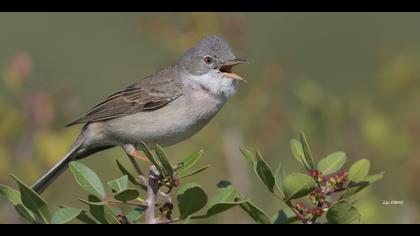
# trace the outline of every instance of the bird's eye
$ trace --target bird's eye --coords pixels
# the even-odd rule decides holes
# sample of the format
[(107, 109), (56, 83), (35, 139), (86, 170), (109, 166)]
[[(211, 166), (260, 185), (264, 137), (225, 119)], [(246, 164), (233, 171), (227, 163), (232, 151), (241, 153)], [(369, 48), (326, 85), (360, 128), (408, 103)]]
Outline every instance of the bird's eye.
[(209, 65), (213, 63), (213, 58), (209, 56), (206, 56), (204, 59), (205, 64)]

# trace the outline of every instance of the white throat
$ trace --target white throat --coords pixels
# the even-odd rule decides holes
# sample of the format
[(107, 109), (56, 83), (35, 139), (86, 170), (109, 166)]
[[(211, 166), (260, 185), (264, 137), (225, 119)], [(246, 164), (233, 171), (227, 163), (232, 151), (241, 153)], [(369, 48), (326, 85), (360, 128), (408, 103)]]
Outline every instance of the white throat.
[(228, 98), (235, 94), (237, 90), (237, 81), (226, 77), (218, 70), (212, 70), (207, 73), (199, 76), (193, 75), (189, 75), (183, 80), (185, 85), (192, 87), (194, 89), (204, 89), (214, 95), (223, 97)]

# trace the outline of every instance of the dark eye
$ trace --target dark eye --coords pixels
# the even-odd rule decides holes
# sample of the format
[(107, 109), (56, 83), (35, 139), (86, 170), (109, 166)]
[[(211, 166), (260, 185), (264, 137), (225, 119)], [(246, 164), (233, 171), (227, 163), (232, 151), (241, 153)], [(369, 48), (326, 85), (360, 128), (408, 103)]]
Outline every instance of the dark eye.
[(208, 65), (212, 64), (213, 62), (213, 58), (209, 56), (207, 56), (204, 58), (204, 62)]

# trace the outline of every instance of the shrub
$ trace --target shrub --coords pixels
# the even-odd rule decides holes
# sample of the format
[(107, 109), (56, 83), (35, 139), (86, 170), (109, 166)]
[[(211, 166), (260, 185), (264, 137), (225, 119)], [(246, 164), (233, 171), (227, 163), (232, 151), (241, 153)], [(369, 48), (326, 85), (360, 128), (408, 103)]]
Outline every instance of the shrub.
[[(76, 181), (84, 191), (88, 193), (87, 199), (80, 199), (86, 206), (86, 210), (60, 205), (58, 210), (50, 215), (50, 207), (43, 198), (15, 176), (11, 176), (17, 183), (19, 191), (4, 185), (0, 185), (0, 193), (13, 204), (21, 217), (31, 223), (48, 223), (57, 224), (78, 222), (93, 224), (129, 224), (146, 223), (157, 224), (183, 222), (211, 217), (238, 206), (251, 217), (256, 223), (269, 224), (303, 223), (308, 224), (327, 222), (328, 223), (361, 223), (361, 216), (350, 197), (381, 178), (383, 173), (369, 175), (370, 163), (365, 158), (353, 164), (348, 171), (341, 170), (347, 159), (345, 152), (335, 152), (315, 163), (303, 132), (299, 141), (294, 139), (290, 142), (293, 155), (304, 168), (306, 173), (291, 173), (287, 175), (281, 163), (273, 173), (258, 151), (254, 155), (247, 149), (240, 149), (243, 155), (249, 163), (260, 181), (267, 187), (269, 193), (273, 194), (290, 208), (290, 211), (279, 210), (274, 216), (270, 217), (235, 188), (230, 182), (223, 180), (218, 183), (218, 192), (210, 198), (198, 183), (190, 182), (180, 185), (180, 180), (198, 174), (210, 166), (205, 166), (191, 170), (198, 162), (203, 152), (199, 151), (187, 157), (178, 164), (170, 164), (164, 149), (158, 146), (153, 153), (144, 143), (140, 144), (142, 151), (151, 164), (147, 173), (143, 173), (135, 160), (131, 158), (136, 174), (134, 174), (117, 160), (116, 165), (123, 175), (119, 178), (110, 181), (105, 185), (93, 171), (80, 162), (70, 162), (70, 169)], [(112, 196), (106, 196), (105, 186), (112, 190)], [(176, 188), (176, 201), (172, 201), (171, 192)], [(178, 209), (175, 215), (174, 206)], [(159, 203), (156, 199), (163, 199)]]

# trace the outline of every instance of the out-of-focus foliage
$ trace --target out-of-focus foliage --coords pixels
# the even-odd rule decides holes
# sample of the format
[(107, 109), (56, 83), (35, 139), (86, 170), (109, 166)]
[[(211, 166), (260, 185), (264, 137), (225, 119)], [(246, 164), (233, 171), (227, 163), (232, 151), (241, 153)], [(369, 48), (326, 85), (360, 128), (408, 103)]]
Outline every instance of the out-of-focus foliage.
[[(236, 148), (241, 145), (260, 150), (270, 167), (281, 159), (285, 169), (295, 165), (288, 150), (289, 138), (300, 130), (305, 130), (314, 148), (313, 154), (330, 153), (337, 147), (347, 151), (349, 164), (356, 161), (353, 157), (369, 158), (375, 171), (384, 170), (388, 176), (376, 185), (361, 193), (361, 200), (356, 204), (365, 222), (419, 223), (420, 186), (417, 179), (420, 168), (420, 111), (416, 109), (420, 96), (417, 90), (420, 86), (420, 33), (418, 13), (0, 13), (0, 20), (0, 154), (0, 182), (10, 184), (9, 174), (14, 173), (28, 183), (34, 181), (59, 160), (73, 142), (79, 127), (64, 129), (64, 124), (81, 115), (102, 98), (174, 61), (201, 37), (208, 34), (219, 34), (227, 38), (237, 55), (250, 60), (251, 64), (234, 69), (248, 81), (206, 128), (189, 140), (166, 149), (169, 156), (182, 157), (194, 151), (197, 146), (207, 151), (204, 162), (213, 166), (196, 180), (212, 194), (218, 191), (215, 186), (219, 179), (227, 179), (264, 209), (278, 209), (277, 200), (262, 193), (267, 186), (257, 186)], [(47, 201), (53, 203), (64, 202), (68, 205), (81, 206), (72, 199), (81, 193), (67, 173), (45, 193)], [(100, 173), (108, 173), (101, 179), (110, 180), (117, 178), (118, 174), (112, 167), (115, 159), (125, 162), (118, 149), (112, 149), (83, 161)], [(246, 223), (251, 221), (236, 209), (202, 222)], [(19, 220), (7, 204), (0, 203), (0, 222), (18, 222)], [(403, 200), (405, 205), (383, 205), (383, 201)], [(58, 188), (65, 183), (68, 192)]]

